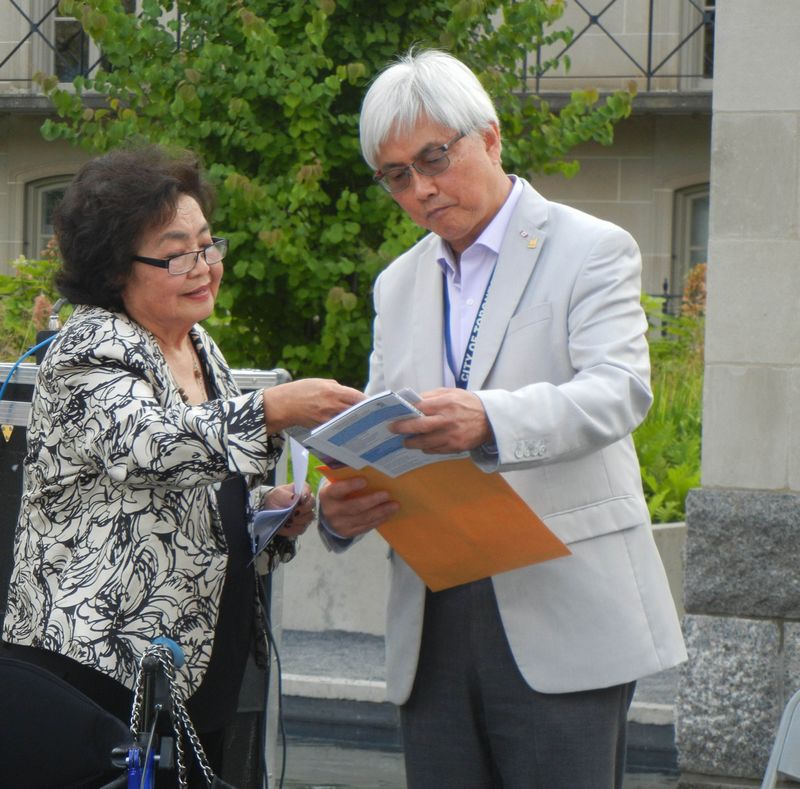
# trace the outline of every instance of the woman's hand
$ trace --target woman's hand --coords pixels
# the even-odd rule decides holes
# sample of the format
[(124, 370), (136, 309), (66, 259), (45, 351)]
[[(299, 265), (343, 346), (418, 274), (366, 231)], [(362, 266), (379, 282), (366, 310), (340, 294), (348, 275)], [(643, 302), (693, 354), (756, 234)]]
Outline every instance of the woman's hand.
[[(290, 538), (296, 538), (305, 532), (316, 515), (316, 501), (308, 484), (305, 484), (298, 505), (287, 522), (278, 530), (277, 534)], [(294, 497), (293, 485), (289, 484), (273, 488), (262, 499), (261, 506), (265, 509), (279, 509), (289, 507)]]
[(330, 379), (308, 378), (282, 384), (263, 390), (263, 400), (265, 419), (269, 431), (275, 433), (295, 425), (312, 428), (326, 421), (352, 405), (364, 399), (363, 393), (358, 390), (338, 384), (335, 380)]

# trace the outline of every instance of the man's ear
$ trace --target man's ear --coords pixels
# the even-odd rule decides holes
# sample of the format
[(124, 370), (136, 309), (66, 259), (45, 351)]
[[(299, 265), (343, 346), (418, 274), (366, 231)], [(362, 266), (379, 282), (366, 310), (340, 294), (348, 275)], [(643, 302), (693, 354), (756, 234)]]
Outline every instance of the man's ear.
[(492, 121), (488, 127), (481, 132), (484, 142), (486, 150), (492, 160), (497, 164), (501, 164), (502, 144), (502, 140), (499, 126), (496, 122)]

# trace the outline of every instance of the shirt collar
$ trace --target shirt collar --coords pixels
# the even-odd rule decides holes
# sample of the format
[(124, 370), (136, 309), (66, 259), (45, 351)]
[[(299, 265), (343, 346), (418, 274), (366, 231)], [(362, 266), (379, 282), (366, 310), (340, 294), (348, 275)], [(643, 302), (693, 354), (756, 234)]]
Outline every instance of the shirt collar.
[[(502, 206), (476, 240), (463, 252), (462, 256), (479, 246), (492, 253), (495, 258), (498, 256), (511, 216), (516, 206), (522, 191), (522, 181), (514, 175), (510, 175), (513, 186)], [(457, 275), (454, 256), (449, 244), (440, 237), (438, 237), (437, 261), (444, 272), (450, 276)]]

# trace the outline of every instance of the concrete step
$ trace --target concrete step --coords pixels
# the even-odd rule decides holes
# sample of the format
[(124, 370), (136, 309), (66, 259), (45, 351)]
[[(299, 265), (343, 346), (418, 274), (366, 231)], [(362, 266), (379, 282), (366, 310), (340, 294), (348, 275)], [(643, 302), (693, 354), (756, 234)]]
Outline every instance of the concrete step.
[[(289, 738), (387, 750), (400, 749), (397, 709), (385, 700), (384, 641), (380, 636), (336, 630), (323, 631), (283, 630), (281, 640), (282, 687), (285, 724)], [(672, 669), (639, 681), (629, 716), (629, 737), (628, 760), (631, 767), (666, 772), (677, 769), (677, 756), (674, 741), (674, 702), (677, 691), (678, 669)]]

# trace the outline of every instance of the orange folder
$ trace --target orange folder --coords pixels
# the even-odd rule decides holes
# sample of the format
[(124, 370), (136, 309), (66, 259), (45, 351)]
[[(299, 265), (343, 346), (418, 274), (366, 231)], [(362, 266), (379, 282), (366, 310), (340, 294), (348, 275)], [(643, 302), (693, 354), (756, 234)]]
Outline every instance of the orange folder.
[(397, 553), (409, 564), (433, 592), (539, 562), (569, 555), (570, 551), (547, 527), (516, 493), (500, 474), (482, 472), (469, 458), (437, 462), (418, 468), (393, 479), (369, 467), (358, 470), (347, 467), (336, 468), (322, 467), (321, 471), (331, 481), (363, 476), (369, 483), (365, 491), (386, 490), (401, 505), (399, 512), (377, 529)]

